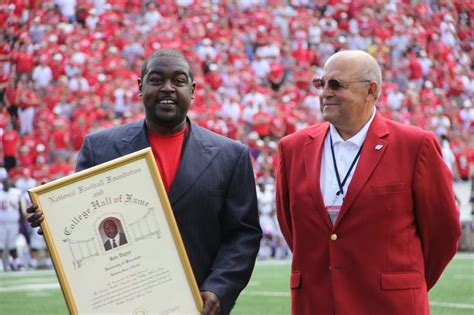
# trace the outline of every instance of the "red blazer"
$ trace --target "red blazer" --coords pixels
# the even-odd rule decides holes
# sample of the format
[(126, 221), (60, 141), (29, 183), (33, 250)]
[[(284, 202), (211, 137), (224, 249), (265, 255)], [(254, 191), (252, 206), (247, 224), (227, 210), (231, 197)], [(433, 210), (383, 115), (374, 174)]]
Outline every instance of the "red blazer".
[(456, 252), (461, 232), (459, 216), (454, 199), (451, 174), (442, 160), (440, 146), (432, 133), (388, 120), (376, 113), (365, 140), (359, 161), (337, 220), (333, 227), (324, 205), (320, 187), (320, 170), (324, 139), (329, 129), (329, 123), (318, 124), (283, 138), (279, 145), (279, 164), (277, 178), (277, 213), (282, 232), (293, 254), (292, 270), (290, 282), (291, 292), (292, 314), (363, 315), (429, 314), (427, 291), (435, 284), (444, 269)]

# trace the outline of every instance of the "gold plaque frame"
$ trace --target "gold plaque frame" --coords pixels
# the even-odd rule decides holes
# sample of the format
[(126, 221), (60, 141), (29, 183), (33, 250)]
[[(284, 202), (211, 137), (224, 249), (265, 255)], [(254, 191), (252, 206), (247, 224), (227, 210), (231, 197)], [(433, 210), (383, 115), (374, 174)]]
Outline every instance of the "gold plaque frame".
[(151, 150), (147, 148), (29, 190), (30, 198), (45, 214), (41, 226), (70, 314), (116, 313), (131, 314), (201, 314), (203, 303), (164, 187)]

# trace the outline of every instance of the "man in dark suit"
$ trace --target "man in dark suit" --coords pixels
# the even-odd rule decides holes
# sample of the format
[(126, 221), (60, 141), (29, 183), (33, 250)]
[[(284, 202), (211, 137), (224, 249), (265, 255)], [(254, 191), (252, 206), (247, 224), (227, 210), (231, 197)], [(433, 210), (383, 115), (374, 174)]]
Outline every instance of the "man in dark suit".
[[(204, 302), (204, 314), (229, 314), (239, 294), (247, 284), (252, 273), (262, 234), (259, 225), (254, 176), (247, 147), (237, 142), (213, 133), (194, 124), (186, 116), (193, 99), (195, 86), (192, 70), (188, 62), (182, 54), (173, 50), (159, 50), (146, 59), (143, 65), (138, 85), (145, 109), (145, 120), (94, 133), (86, 137), (78, 157), (76, 172), (150, 146), (157, 162), (188, 255)], [(42, 212), (30, 215), (29, 221), (36, 227), (41, 221)]]
[(433, 133), (385, 119), (376, 110), (375, 105), (381, 91), (381, 71), (374, 57), (362, 51), (341, 51), (330, 57), (324, 67), (322, 77), (313, 80), (314, 86), (320, 90), (321, 113), (326, 122), (309, 127), (282, 139), (279, 146), (279, 164), (277, 176), (277, 212), (282, 232), (293, 254), (292, 271), (290, 279), (292, 315), (381, 314), (387, 315), (408, 314), (429, 314), (428, 291), (436, 282), (444, 269), (456, 252), (461, 230), (452, 188), (452, 177), (442, 158), (439, 145)]
[(125, 235), (123, 232), (119, 232), (118, 229), (117, 224), (111, 219), (106, 219), (104, 223), (103, 224), (103, 230), (105, 235), (108, 239), (104, 242), (104, 247), (106, 251), (111, 250), (109, 249), (115, 248), (122, 245), (127, 244), (127, 240)]

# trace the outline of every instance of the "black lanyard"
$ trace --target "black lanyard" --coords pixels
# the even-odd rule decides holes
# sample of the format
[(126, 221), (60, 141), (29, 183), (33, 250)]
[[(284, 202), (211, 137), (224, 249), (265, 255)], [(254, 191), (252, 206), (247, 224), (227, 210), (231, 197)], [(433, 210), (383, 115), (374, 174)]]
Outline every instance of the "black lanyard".
[(351, 165), (344, 178), (342, 182), (341, 182), (339, 173), (334, 152), (333, 145), (332, 136), (330, 132), (330, 139), (332, 158), (337, 180), (339, 188), (339, 190), (336, 194), (336, 196), (339, 196), (340, 194), (344, 194), (343, 188), (350, 174), (360, 155), (362, 147), (362, 144), (358, 151), (354, 159), (353, 160)]

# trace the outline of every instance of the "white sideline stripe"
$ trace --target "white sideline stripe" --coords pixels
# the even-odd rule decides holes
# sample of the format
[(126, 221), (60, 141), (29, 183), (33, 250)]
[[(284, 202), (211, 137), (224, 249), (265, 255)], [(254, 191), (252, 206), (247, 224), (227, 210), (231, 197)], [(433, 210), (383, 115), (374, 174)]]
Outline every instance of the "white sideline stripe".
[(22, 271), (6, 272), (0, 272), (0, 277), (3, 278), (17, 278), (33, 276), (42, 275), (55, 275), (55, 274), (54, 270), (30, 270), (26, 271)]
[(470, 309), (474, 309), (474, 304), (465, 304), (455, 303), (441, 302), (431, 301), (428, 303), (432, 306), (438, 306), (452, 308)]
[(13, 292), (30, 291), (34, 291), (48, 289), (58, 289), (60, 288), (59, 283), (47, 283), (43, 284), (38, 284), (24, 285), (16, 286), (12, 287), (0, 288), (0, 292)]
[(456, 279), (469, 280), (474, 280), (474, 275), (466, 274), (457, 274), (452, 277)]
[(247, 287), (252, 286), (259, 286), (262, 284), (258, 281), (249, 281), (248, 285), (247, 286)]
[[(290, 297), (290, 293), (288, 292), (266, 291), (244, 291), (241, 295), (254, 296), (276, 297)], [(438, 306), (450, 308), (472, 309), (474, 309), (474, 305), (472, 304), (468, 304), (454, 303), (444, 302), (430, 301), (429, 304), (433, 306)]]
[(290, 297), (290, 293), (288, 292), (269, 291), (245, 291), (241, 293), (243, 294), (241, 295), (256, 296), (277, 297)]
[(256, 263), (257, 266), (274, 266), (287, 265), (291, 265), (291, 259), (287, 259), (283, 260), (257, 260)]
[(17, 279), (12, 278), (4, 280), (5, 281), (2, 280), (1, 284), (4, 286), (15, 285), (28, 284), (43, 283), (48, 283), (55, 280), (56, 279), (47, 278), (44, 277), (40, 278), (15, 278)]
[(458, 252), (457, 254), (456, 252), (455, 259), (458, 260), (469, 260), (474, 259), (474, 253), (468, 252)]

